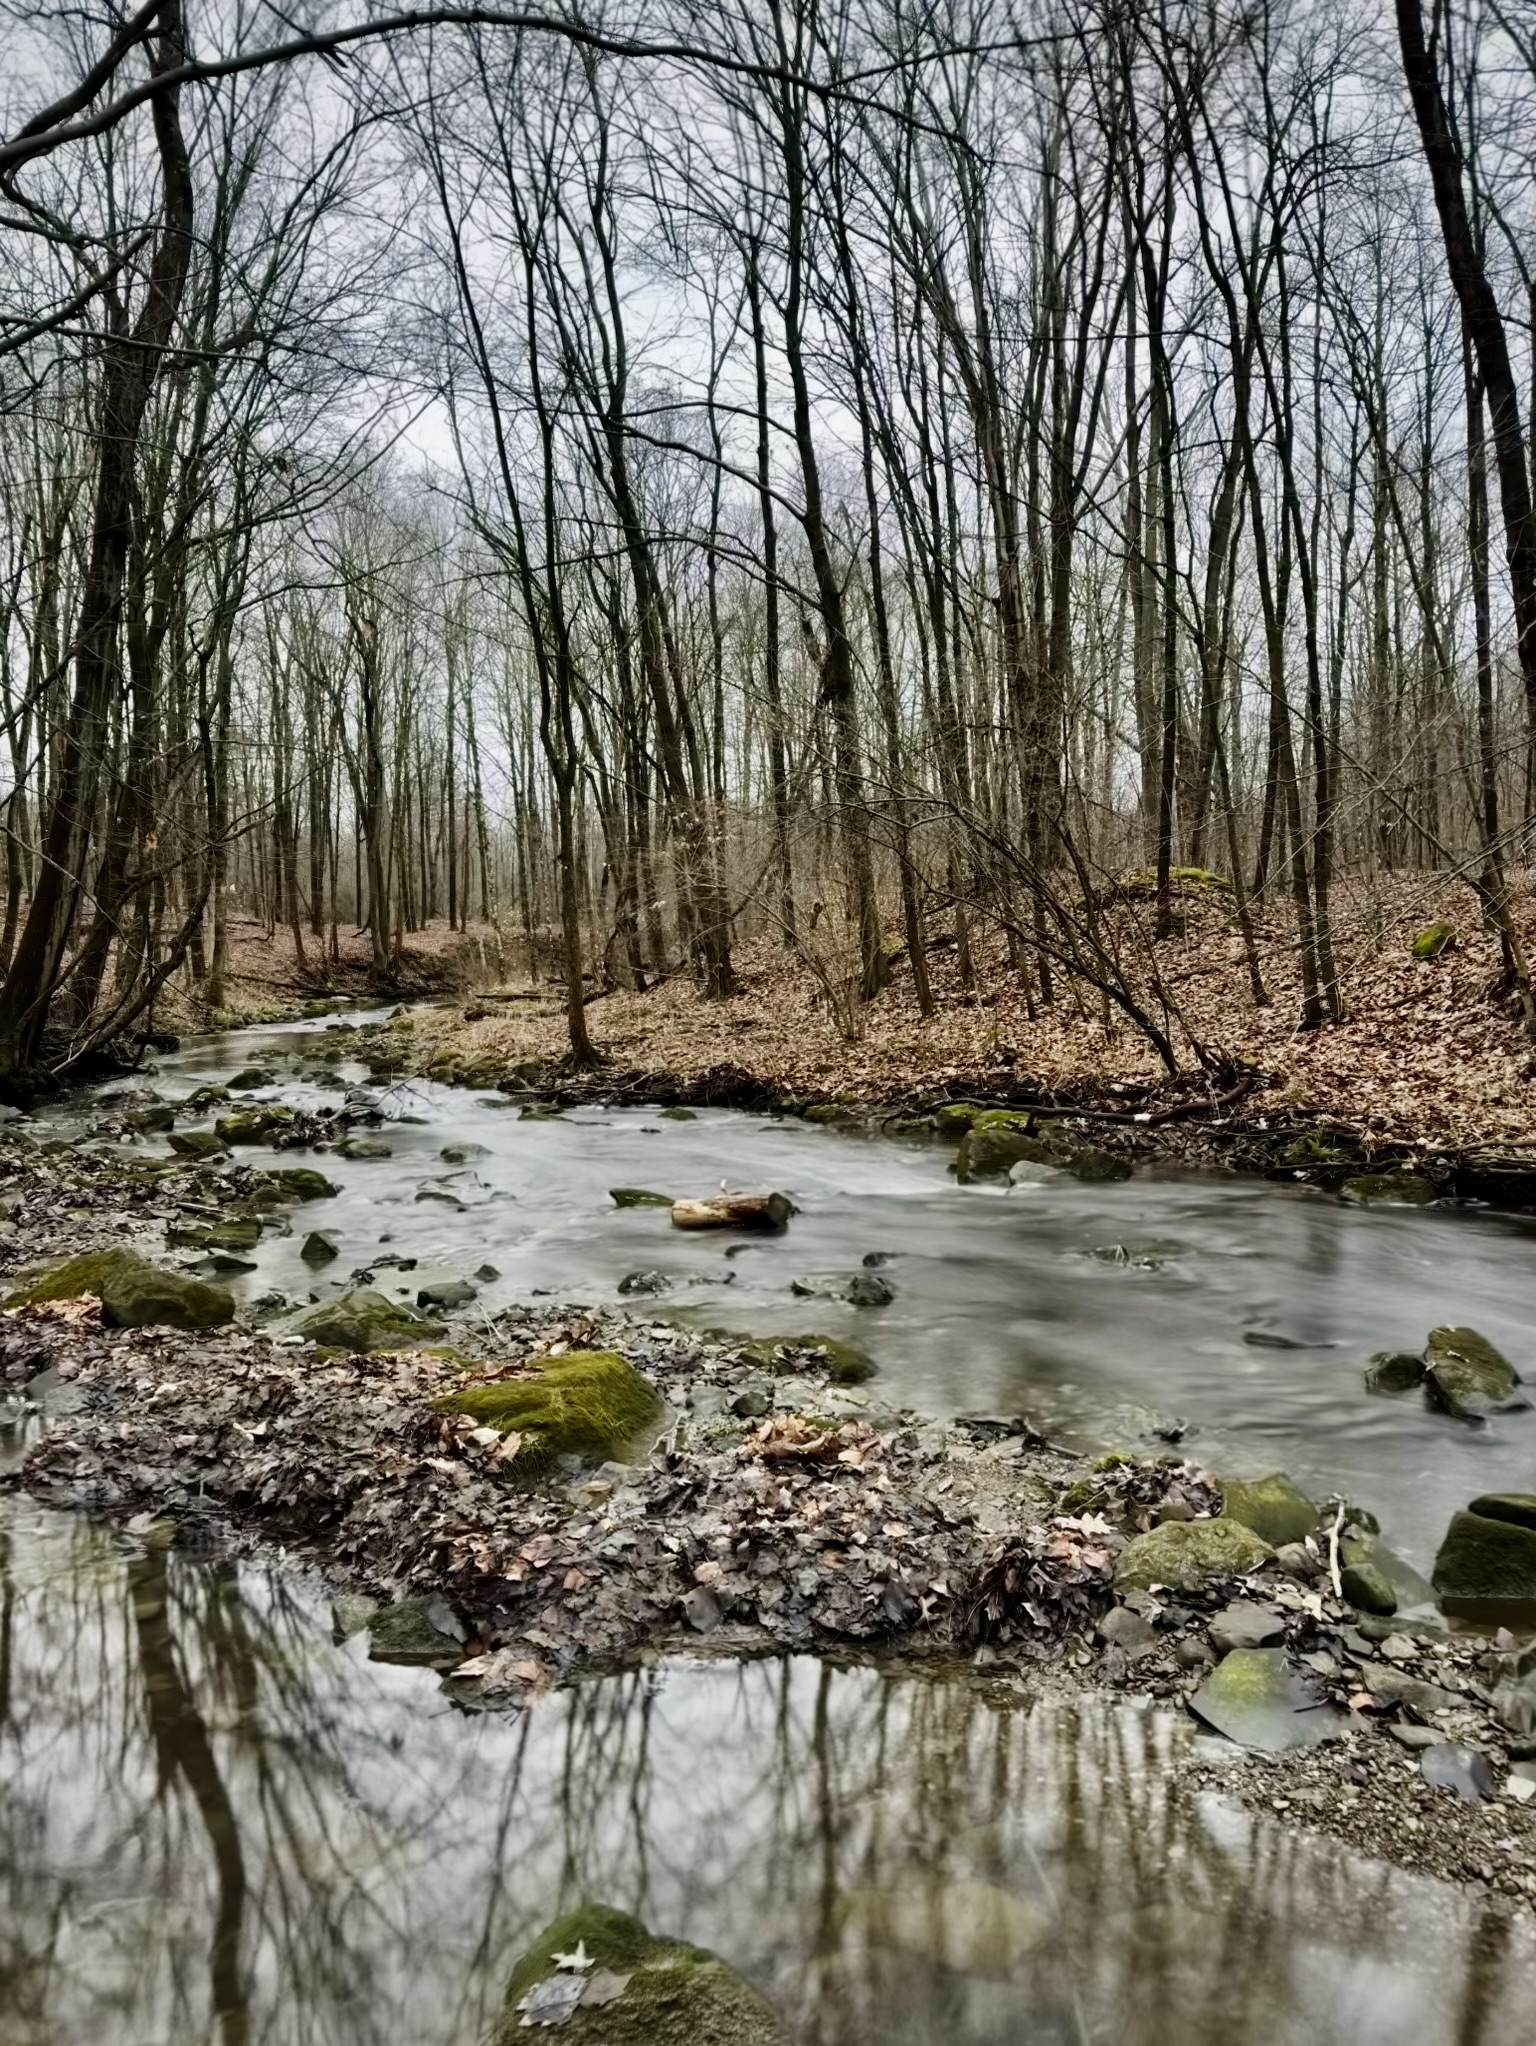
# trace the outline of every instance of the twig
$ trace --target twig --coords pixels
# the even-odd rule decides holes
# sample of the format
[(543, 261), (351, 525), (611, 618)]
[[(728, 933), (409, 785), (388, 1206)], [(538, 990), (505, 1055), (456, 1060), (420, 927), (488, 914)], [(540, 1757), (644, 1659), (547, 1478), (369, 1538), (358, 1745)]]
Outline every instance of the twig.
[(1329, 1572), (1334, 1597), (1342, 1601), (1343, 1597), (1341, 1579), (1339, 1553), (1339, 1538), (1345, 1511), (1345, 1504), (1341, 1501), (1337, 1508), (1334, 1521), (1329, 1533)]

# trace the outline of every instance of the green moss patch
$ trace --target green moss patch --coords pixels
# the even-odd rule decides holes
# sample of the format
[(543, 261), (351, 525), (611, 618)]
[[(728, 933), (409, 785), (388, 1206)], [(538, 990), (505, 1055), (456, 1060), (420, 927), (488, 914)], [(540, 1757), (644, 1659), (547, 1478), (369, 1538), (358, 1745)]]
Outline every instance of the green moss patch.
[(649, 1381), (616, 1352), (573, 1352), (544, 1362), (533, 1378), (502, 1379), (449, 1394), (436, 1403), (440, 1411), (462, 1413), (504, 1434), (515, 1432), (524, 1439), (512, 1466), (519, 1475), (534, 1475), (565, 1455), (591, 1462), (625, 1459), (644, 1432), (658, 1425), (664, 1412), (662, 1401)]
[(209, 1329), (228, 1323), (234, 1316), (234, 1301), (227, 1288), (167, 1271), (126, 1249), (84, 1253), (69, 1259), (10, 1295), (5, 1305), (13, 1307), (74, 1299), (90, 1293), (102, 1301), (102, 1322), (108, 1326), (167, 1326), (187, 1330)]
[[(638, 1919), (606, 1907), (589, 1905), (554, 1922), (520, 1959), (510, 1975), (501, 2021), (492, 2046), (518, 2046), (541, 2021), (522, 2006), (549, 1993), (576, 1995), (574, 1977), (582, 1983), (580, 2004), (557, 2021), (561, 2038), (577, 2046), (789, 2046), (789, 2034), (776, 2014), (740, 1976), (709, 1950), (651, 1935)], [(579, 1954), (591, 1964), (585, 1969), (561, 1970), (559, 1958)]]
[(358, 1354), (414, 1348), (445, 1335), (445, 1327), (367, 1287), (359, 1287), (304, 1311), (291, 1325), (293, 1332), (321, 1345)]

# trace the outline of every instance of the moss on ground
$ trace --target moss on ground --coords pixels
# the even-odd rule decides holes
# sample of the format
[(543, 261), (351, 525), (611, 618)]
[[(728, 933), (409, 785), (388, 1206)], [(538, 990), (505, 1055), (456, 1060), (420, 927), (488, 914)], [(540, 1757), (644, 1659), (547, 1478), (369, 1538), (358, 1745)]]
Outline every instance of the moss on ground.
[(518, 1475), (536, 1475), (564, 1455), (592, 1462), (623, 1459), (643, 1432), (658, 1425), (665, 1409), (652, 1384), (614, 1351), (573, 1352), (546, 1361), (532, 1378), (502, 1379), (448, 1394), (436, 1403), (440, 1411), (462, 1413), (504, 1434), (515, 1432), (524, 1439), (512, 1465)]
[(161, 1269), (129, 1250), (107, 1250), (76, 1255), (11, 1294), (5, 1304), (14, 1307), (74, 1299), (90, 1293), (101, 1300), (103, 1324), (123, 1327), (155, 1325), (202, 1331), (232, 1321), (235, 1305), (227, 1288)]

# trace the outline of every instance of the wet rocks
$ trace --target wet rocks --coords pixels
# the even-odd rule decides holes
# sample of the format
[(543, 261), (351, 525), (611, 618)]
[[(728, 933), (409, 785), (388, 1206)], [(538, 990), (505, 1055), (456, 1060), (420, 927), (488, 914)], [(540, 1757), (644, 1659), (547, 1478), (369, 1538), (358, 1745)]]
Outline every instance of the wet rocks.
[(512, 1969), (492, 2046), (521, 2046), (531, 2029), (555, 2026), (571, 2046), (717, 2046), (789, 2046), (789, 2034), (769, 2005), (734, 1971), (709, 1950), (652, 1935), (638, 1919), (599, 1905), (588, 1905), (551, 1924)]
[(611, 1199), (620, 1209), (655, 1207), (671, 1208), (674, 1204), (672, 1196), (640, 1188), (619, 1187), (608, 1190)]
[(1283, 1649), (1236, 1649), (1226, 1655), (1189, 1701), (1191, 1710), (1217, 1730), (1241, 1745), (1271, 1753), (1312, 1746), (1337, 1735), (1343, 1723), (1343, 1715), (1320, 1698), (1318, 1691), (1289, 1662)]
[(1249, 1480), (1220, 1478), (1224, 1517), (1254, 1531), (1271, 1549), (1306, 1539), (1317, 1527), (1317, 1507), (1282, 1473), (1277, 1471)]
[(1061, 1171), (1087, 1182), (1104, 1182), (1128, 1179), (1133, 1169), (1128, 1161), (1094, 1146), (1075, 1145), (1059, 1135), (1044, 1139), (1031, 1133), (1029, 1115), (987, 1110), (974, 1119), (962, 1140), (953, 1170), (961, 1184), (1011, 1176), (1012, 1169), (1021, 1164)]
[(267, 1087), (275, 1084), (276, 1076), (273, 1072), (259, 1067), (251, 1067), (240, 1070), (227, 1082), (230, 1092), (246, 1092)]
[(1431, 1330), (1425, 1350), (1425, 1383), (1433, 1402), (1458, 1419), (1481, 1420), (1516, 1403), (1526, 1404), (1519, 1392), (1519, 1375), (1492, 1343), (1471, 1328), (1443, 1327)]
[(336, 1147), (338, 1155), (350, 1161), (373, 1160), (387, 1158), (393, 1155), (392, 1146), (380, 1138), (351, 1136), (343, 1139)]
[(882, 1307), (890, 1304), (895, 1297), (895, 1289), (878, 1271), (862, 1270), (852, 1275), (802, 1276), (791, 1281), (791, 1291), (800, 1297), (839, 1300), (858, 1307)]
[(336, 1232), (329, 1230), (312, 1230), (305, 1237), (300, 1249), (300, 1256), (303, 1262), (314, 1267), (322, 1266), (332, 1261), (339, 1255), (340, 1243)]
[(470, 1385), (437, 1401), (438, 1412), (463, 1415), (518, 1442), (512, 1457), (520, 1475), (537, 1473), (565, 1455), (589, 1462), (622, 1461), (643, 1432), (660, 1424), (664, 1406), (650, 1381), (614, 1351), (569, 1352), (543, 1361), (531, 1376)]
[(1420, 1175), (1407, 1172), (1364, 1173), (1345, 1181), (1339, 1188), (1339, 1199), (1348, 1204), (1368, 1206), (1400, 1206), (1415, 1207), (1429, 1205), (1437, 1199), (1436, 1187)]
[(260, 1179), (283, 1199), (301, 1204), (335, 1195), (340, 1190), (318, 1171), (308, 1167), (287, 1167), (264, 1172)]
[(1272, 1556), (1272, 1548), (1250, 1528), (1230, 1518), (1167, 1522), (1127, 1541), (1116, 1570), (1116, 1583), (1123, 1589), (1151, 1590), (1156, 1584), (1187, 1592), (1199, 1591), (1211, 1575), (1240, 1575), (1259, 1567)]
[(218, 1119), (215, 1124), (216, 1135), (227, 1145), (265, 1144), (284, 1133), (295, 1120), (295, 1111), (289, 1107), (274, 1104), (241, 1110), (234, 1114)]
[(466, 1629), (447, 1601), (438, 1595), (410, 1598), (376, 1609), (366, 1622), (371, 1660), (409, 1666), (447, 1668), (462, 1660)]
[(630, 1296), (642, 1295), (657, 1296), (670, 1291), (673, 1283), (669, 1276), (657, 1269), (641, 1269), (626, 1274), (619, 1280), (617, 1290), (621, 1295)]
[(234, 1302), (227, 1288), (159, 1268), (130, 1250), (111, 1250), (79, 1254), (11, 1294), (5, 1303), (9, 1308), (95, 1295), (102, 1303), (102, 1322), (109, 1327), (165, 1326), (185, 1330), (202, 1330), (220, 1326), (233, 1320)]
[(450, 1310), (469, 1305), (478, 1297), (476, 1286), (461, 1278), (448, 1276), (426, 1281), (417, 1286), (415, 1301), (418, 1309)]
[(1361, 1562), (1346, 1565), (1340, 1572), (1340, 1586), (1344, 1600), (1357, 1611), (1379, 1616), (1390, 1616), (1396, 1613), (1398, 1606), (1397, 1594), (1385, 1573), (1375, 1563)]
[(437, 1155), (442, 1162), (454, 1165), (464, 1165), (473, 1163), (489, 1155), (488, 1148), (480, 1143), (466, 1140), (453, 1142), (441, 1147)]
[(292, 1332), (318, 1344), (359, 1354), (405, 1349), (440, 1338), (445, 1332), (441, 1325), (384, 1296), (377, 1290), (363, 1286), (352, 1289), (333, 1300), (322, 1302), (301, 1313), (291, 1325)]
[(224, 1155), (227, 1148), (224, 1139), (215, 1131), (193, 1130), (189, 1131), (172, 1131), (168, 1140), (171, 1150), (177, 1155), (193, 1160), (207, 1160)]
[(1524, 1604), (1536, 1602), (1536, 1495), (1490, 1494), (1475, 1498), (1466, 1509), (1453, 1516), (1436, 1557), (1431, 1577), (1436, 1591), (1449, 1607), (1457, 1602), (1511, 1601)]
[(1423, 1386), (1426, 1374), (1426, 1364), (1422, 1355), (1399, 1352), (1382, 1352), (1373, 1357), (1367, 1365), (1364, 1374), (1365, 1389), (1371, 1394), (1392, 1397), (1399, 1396)]

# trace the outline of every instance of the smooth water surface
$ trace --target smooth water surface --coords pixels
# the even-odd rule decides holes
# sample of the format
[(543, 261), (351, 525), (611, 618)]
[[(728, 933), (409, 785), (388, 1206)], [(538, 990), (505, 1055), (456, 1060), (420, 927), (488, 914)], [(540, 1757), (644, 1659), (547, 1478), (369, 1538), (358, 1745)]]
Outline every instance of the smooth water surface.
[[(1474, 1212), (1351, 1209), (1316, 1191), (1212, 1173), (1142, 1171), (1132, 1181), (1093, 1187), (1062, 1176), (1044, 1187), (958, 1186), (949, 1171), (953, 1145), (889, 1140), (723, 1110), (672, 1121), (651, 1108), (579, 1109), (553, 1121), (520, 1120), (516, 1105), (429, 1082), (369, 1088), (389, 1119), (387, 1160), (318, 1159), (341, 1194), (294, 1212), (292, 1234), (265, 1239), (237, 1290), (249, 1299), (278, 1286), (300, 1301), (388, 1251), (468, 1275), (489, 1260), (502, 1276), (483, 1289), (475, 1313), (536, 1296), (614, 1306), (626, 1273), (660, 1269), (673, 1289), (637, 1311), (762, 1334), (818, 1330), (860, 1344), (881, 1366), (871, 1398), (932, 1413), (1023, 1413), (1045, 1429), (1111, 1442), (1161, 1416), (1185, 1422), (1189, 1451), (1232, 1467), (1282, 1468), (1321, 1493), (1341, 1491), (1377, 1514), (1390, 1541), (1426, 1568), (1451, 1512), (1488, 1488), (1536, 1489), (1536, 1410), (1472, 1427), (1428, 1411), (1419, 1396), (1394, 1401), (1365, 1395), (1361, 1368), (1377, 1349), (1418, 1348), (1436, 1323), (1473, 1323), (1536, 1382), (1536, 1219)], [(197, 1041), (165, 1060), (152, 1085), (170, 1101), (255, 1063), (278, 1075), (257, 1097), (316, 1107), (367, 1081), (362, 1066), (319, 1061), (346, 1051), (345, 1030), (311, 1023)], [(616, 1209), (607, 1189), (635, 1185), (682, 1197), (721, 1188), (784, 1190), (802, 1210), (780, 1239), (679, 1234), (660, 1209)], [(895, 1302), (877, 1310), (793, 1295), (794, 1278), (852, 1273), (869, 1252), (886, 1253)], [(318, 1276), (298, 1256), (307, 1228), (336, 1229), (342, 1255)], [(440, 1149), (469, 1141), (487, 1153), (467, 1166), (443, 1162)], [(1162, 1261), (1149, 1268), (1114, 1255), (1152, 1244)], [(96, 1112), (89, 1096), (66, 1113), (77, 1128)], [(243, 1160), (272, 1163), (265, 1151), (241, 1147)]]
[(494, 2025), (513, 1960), (550, 1920), (583, 1901), (603, 1902), (719, 1952), (776, 2004), (803, 2046), (1473, 2046), (1530, 2046), (1536, 2039), (1536, 1942), (1510, 1907), (1355, 1860), (1328, 1840), (1285, 1832), (1214, 1798), (1186, 1806), (1169, 1788), (1187, 1727), (1136, 1705), (986, 1702), (965, 1686), (792, 1661), (674, 1664), (544, 1699), (521, 1718), (458, 1714), (429, 1675), (366, 1662), (360, 1641), (332, 1645), (322, 1598), (301, 1578), (250, 1567), (216, 1569), (17, 1502), (0, 1520), (0, 2036), (8, 2046), (479, 2046)]

